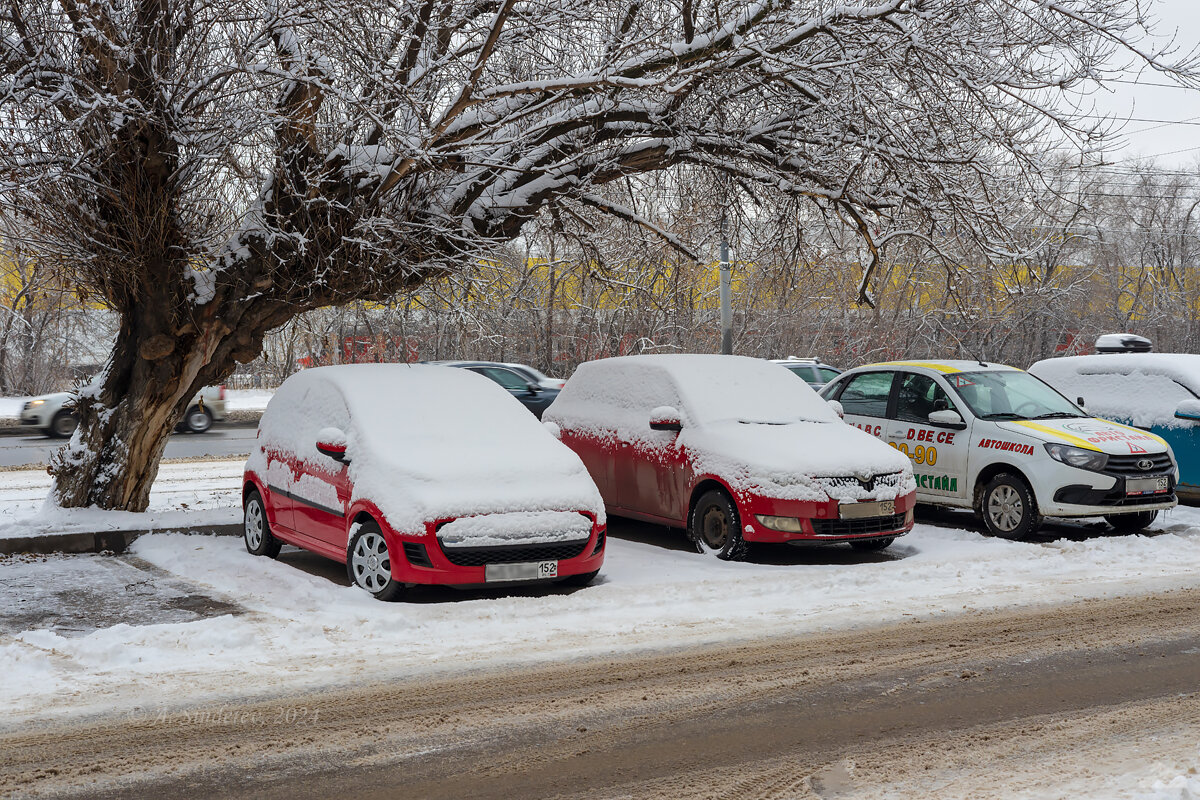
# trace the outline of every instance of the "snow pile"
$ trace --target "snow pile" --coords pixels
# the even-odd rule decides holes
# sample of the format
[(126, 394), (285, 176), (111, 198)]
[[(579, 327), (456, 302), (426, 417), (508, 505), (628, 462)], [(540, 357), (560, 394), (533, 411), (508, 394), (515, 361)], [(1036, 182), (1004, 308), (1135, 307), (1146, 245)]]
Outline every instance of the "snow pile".
[(511, 394), (487, 378), (466, 370), (430, 365), (380, 364), (332, 366), (306, 370), (289, 377), (272, 398), (261, 420), (259, 441), (246, 466), (285, 489), (294, 482), (283, 469), (271, 472), (265, 448), (292, 453), (314, 473), (330, 473), (338, 468), (335, 461), (315, 450), (320, 431), (332, 426), (346, 432), (348, 475), (355, 489), (351, 501), (362, 499), (373, 501), (396, 530), (422, 533), (426, 522), (455, 517), (533, 511), (588, 511), (603, 520), (602, 500), (579, 458), (557, 440)]
[(1175, 418), (1175, 411), (1181, 402), (1196, 400), (1200, 393), (1200, 355), (1151, 353), (1132, 353), (1063, 357), (1039, 361), (1030, 367), (1029, 372), (1042, 379), (1073, 401), (1078, 397), (1084, 397), (1088, 412), (1097, 416), (1125, 421), (1140, 427), (1178, 427), (1192, 424)]
[[(847, 548), (781, 549), (778, 563), (728, 563), (692, 552), (610, 536), (605, 566), (597, 584), (574, 593), (537, 589), (472, 592), (424, 589), (425, 602), (386, 604), (349, 585), (339, 564), (287, 547), (278, 560), (250, 557), (239, 538), (152, 534), (134, 542), (133, 554), (211, 596), (241, 605), (249, 613), (177, 624), (117, 625), (78, 637), (41, 629), (0, 637), (0, 703), (8, 726), (37, 715), (42, 721), (101, 709), (119, 713), (123, 708), (167, 706), (265, 693), (444, 672), (703, 643), (730, 642), (898, 622), (970, 610), (1035, 605), (1200, 585), (1200, 511), (1180, 508), (1163, 516), (1155, 536), (1115, 536), (1037, 544), (987, 538), (976, 532), (920, 525), (887, 552), (891, 559), (854, 554)], [(640, 537), (656, 535), (654, 526), (626, 527)], [(661, 533), (664, 544), (684, 535), (675, 531)]]
[[(891, 499), (915, 490), (911, 464), (903, 454), (839, 419), (828, 403), (785, 368), (763, 360), (721, 355), (644, 355), (582, 363), (543, 418), (578, 437), (632, 443), (650, 452), (680, 447), (692, 457), (694, 473), (720, 476), (736, 491), (760, 491), (780, 499), (824, 501), (829, 497), (844, 501)], [(871, 492), (842, 483), (830, 494), (814, 477), (868, 477), (900, 472), (903, 479), (891, 485), (880, 484)], [(662, 418), (671, 409), (677, 409), (684, 429), (679, 433), (650, 430), (650, 422)]]
[(446, 548), (500, 546), (569, 541), (589, 538), (593, 522), (587, 517), (578, 513), (558, 511), (537, 512), (519, 512), (458, 518), (441, 526), (437, 533), (440, 543)]
[(86, 509), (64, 509), (45, 502), (54, 480), (43, 470), (23, 470), (0, 473), (0, 538), (22, 538), (45, 534), (116, 530), (147, 530), (167, 528), (205, 528), (215, 525), (235, 524), (241, 522), (240, 493), (243, 464), (239, 461), (193, 462), (162, 465), (151, 492), (148, 511), (140, 513)]

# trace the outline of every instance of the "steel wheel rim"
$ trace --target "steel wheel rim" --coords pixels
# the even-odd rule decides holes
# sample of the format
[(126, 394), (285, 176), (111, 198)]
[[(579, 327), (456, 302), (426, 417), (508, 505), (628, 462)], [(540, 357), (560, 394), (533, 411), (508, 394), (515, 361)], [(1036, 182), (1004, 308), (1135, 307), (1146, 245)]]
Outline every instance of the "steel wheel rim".
[(391, 579), (390, 566), (386, 542), (380, 533), (369, 532), (360, 536), (355, 544), (351, 557), (351, 565), (356, 584), (372, 593), (377, 593), (383, 589)]
[(995, 488), (990, 494), (988, 500), (988, 515), (991, 522), (998, 530), (1008, 533), (1016, 529), (1022, 522), (1024, 515), (1023, 502), (1019, 492), (1011, 486), (1002, 485)]
[(711, 505), (703, 511), (701, 518), (700, 531), (704, 544), (715, 550), (719, 550), (724, 547), (729, 538), (730, 521), (724, 509), (716, 505)]
[(258, 549), (261, 545), (263, 540), (264, 524), (262, 508), (257, 500), (251, 500), (246, 506), (244, 530), (246, 542), (249, 548)]

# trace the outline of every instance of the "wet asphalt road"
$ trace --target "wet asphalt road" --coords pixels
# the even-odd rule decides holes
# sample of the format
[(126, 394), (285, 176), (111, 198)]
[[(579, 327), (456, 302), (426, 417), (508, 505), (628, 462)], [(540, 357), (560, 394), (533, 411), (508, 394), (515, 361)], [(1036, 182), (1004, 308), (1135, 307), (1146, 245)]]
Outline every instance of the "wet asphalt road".
[[(203, 434), (182, 433), (171, 435), (163, 458), (185, 458), (201, 456), (225, 456), (234, 457), (247, 455), (256, 435), (257, 423), (225, 423), (214, 425), (211, 430)], [(23, 435), (0, 436), (0, 466), (16, 466), (46, 464), (51, 454), (64, 444), (64, 440), (50, 438), (36, 432), (23, 432)]]

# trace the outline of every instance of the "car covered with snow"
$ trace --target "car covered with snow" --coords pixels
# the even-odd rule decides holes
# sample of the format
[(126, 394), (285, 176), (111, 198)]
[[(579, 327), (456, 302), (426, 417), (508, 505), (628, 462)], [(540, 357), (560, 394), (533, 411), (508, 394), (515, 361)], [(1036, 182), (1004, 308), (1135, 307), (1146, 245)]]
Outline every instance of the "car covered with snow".
[(519, 582), (560, 581), (582, 585), (594, 579), (604, 559), (605, 515), (601, 497), (579, 457), (552, 436), (499, 385), (468, 370), (417, 364), (367, 364), (309, 368), (286, 379), (267, 405), (244, 475), (243, 499), (246, 548), (253, 554), (274, 557), (286, 542), (346, 564), (350, 581), (379, 599), (393, 600), (414, 584), (485, 585)]
[(992, 535), (1021, 540), (1038, 529), (1044, 517), (1103, 517), (1120, 531), (1140, 530), (1150, 524), (1160, 510), (1175, 506), (1176, 465), (1167, 444), (1153, 433), (1092, 417), (1034, 375), (1008, 366), (971, 361), (905, 361), (868, 365), (849, 370), (824, 389), (823, 396), (841, 403), (846, 421), (893, 446), (913, 460), (919, 503), (976, 509)]
[(911, 529), (915, 487), (908, 459), (842, 422), (830, 405), (783, 367), (759, 359), (717, 355), (638, 355), (581, 363), (546, 416), (547, 424), (582, 458), (598, 487), (609, 513), (686, 529), (699, 550), (730, 561), (744, 557), (747, 542), (848, 542), (861, 549), (881, 549)]
[(1179, 468), (1178, 496), (1190, 502), (1200, 502), (1200, 355), (1139, 352), (1128, 352), (1054, 358), (1036, 362), (1028, 370), (1068, 397), (1082, 399), (1090, 414), (1149, 431), (1170, 444)]
[[(21, 425), (36, 429), (53, 438), (64, 438), (70, 436), (79, 424), (71, 404), (74, 396), (72, 392), (59, 392), (30, 398), (23, 404), (19, 420)], [(214, 423), (226, 420), (226, 400), (225, 385), (205, 387), (193, 397), (177, 429), (194, 433), (206, 433)]]

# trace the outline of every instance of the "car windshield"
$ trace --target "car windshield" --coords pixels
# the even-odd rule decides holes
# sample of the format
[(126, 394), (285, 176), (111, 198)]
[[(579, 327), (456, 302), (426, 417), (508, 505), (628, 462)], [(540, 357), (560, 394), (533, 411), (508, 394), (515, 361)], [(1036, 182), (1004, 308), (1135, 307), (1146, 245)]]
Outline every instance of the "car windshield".
[(996, 421), (1013, 420), (1076, 418), (1087, 416), (1080, 409), (1038, 378), (1025, 372), (1013, 370), (949, 374), (946, 379), (977, 418)]

